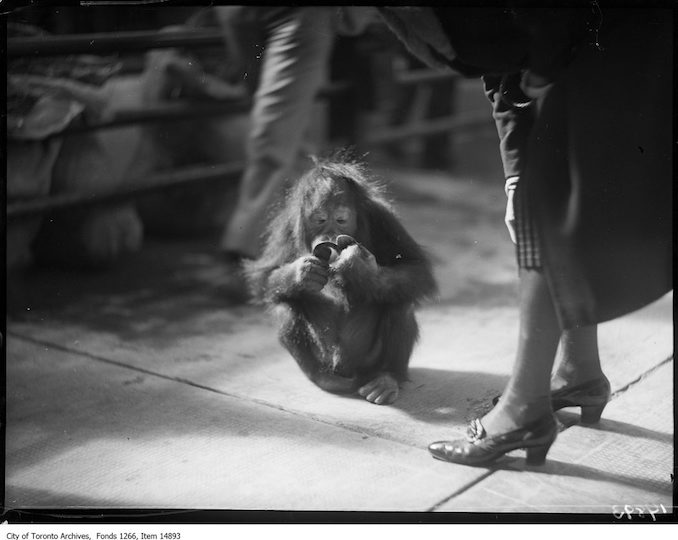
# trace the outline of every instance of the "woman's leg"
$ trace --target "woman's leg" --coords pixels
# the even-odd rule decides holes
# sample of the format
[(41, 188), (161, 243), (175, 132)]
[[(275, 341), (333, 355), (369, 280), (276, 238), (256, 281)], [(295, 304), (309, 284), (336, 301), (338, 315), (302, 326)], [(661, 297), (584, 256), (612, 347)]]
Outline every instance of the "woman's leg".
[(517, 354), (510, 379), (500, 401), (481, 421), (489, 435), (504, 433), (519, 428), (529, 422), (551, 413), (550, 385), (551, 373), (561, 334), (560, 328), (549, 289), (544, 276), (540, 270), (520, 269), (520, 330)]
[(567, 386), (573, 386), (604, 377), (599, 358), (597, 332), (597, 324), (563, 331), (560, 343), (559, 363), (551, 380), (551, 390), (557, 390)]

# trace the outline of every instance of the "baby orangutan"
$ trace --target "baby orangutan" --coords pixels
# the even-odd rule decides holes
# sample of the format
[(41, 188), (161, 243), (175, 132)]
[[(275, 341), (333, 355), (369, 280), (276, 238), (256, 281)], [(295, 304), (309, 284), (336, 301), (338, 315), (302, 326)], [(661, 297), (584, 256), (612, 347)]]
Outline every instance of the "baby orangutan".
[(423, 250), (403, 228), (383, 193), (383, 188), (367, 178), (360, 164), (341, 161), (324, 161), (302, 176), (291, 190), (277, 215), (268, 226), (264, 251), (260, 259), (246, 264), (246, 275), (256, 299), (273, 306), (279, 320), (279, 338), (310, 380), (326, 391), (338, 393), (357, 393), (369, 401), (378, 404), (391, 404), (399, 395), (399, 382), (406, 380), (409, 360), (419, 333), (414, 311), (419, 301), (434, 294), (436, 289), (430, 263)]

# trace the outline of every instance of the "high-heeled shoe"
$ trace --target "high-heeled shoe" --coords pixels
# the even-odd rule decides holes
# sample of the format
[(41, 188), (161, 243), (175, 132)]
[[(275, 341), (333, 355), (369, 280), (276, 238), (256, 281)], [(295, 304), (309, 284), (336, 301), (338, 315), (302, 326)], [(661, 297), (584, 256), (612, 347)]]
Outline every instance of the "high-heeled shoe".
[[(552, 409), (554, 412), (567, 407), (581, 407), (580, 422), (586, 424), (590, 424), (598, 422), (609, 400), (611, 393), (611, 387), (608, 379), (604, 375), (596, 379), (572, 386), (566, 386), (551, 393)], [(493, 405), (496, 405), (501, 396), (499, 395), (492, 399)]]
[(475, 466), (489, 464), (509, 452), (518, 449), (526, 449), (526, 462), (530, 465), (540, 465), (544, 464), (548, 451), (555, 440), (558, 432), (556, 421), (552, 414), (548, 414), (518, 429), (498, 435), (488, 436), (479, 419), (475, 419), (468, 427), (467, 438), (453, 441), (437, 441), (427, 447), (434, 458), (453, 463)]
[(608, 379), (605, 376), (573, 386), (566, 386), (551, 393), (552, 409), (555, 411), (568, 407), (581, 407), (581, 414), (580, 418), (582, 423), (589, 424), (598, 422), (609, 400), (611, 393), (611, 387)]

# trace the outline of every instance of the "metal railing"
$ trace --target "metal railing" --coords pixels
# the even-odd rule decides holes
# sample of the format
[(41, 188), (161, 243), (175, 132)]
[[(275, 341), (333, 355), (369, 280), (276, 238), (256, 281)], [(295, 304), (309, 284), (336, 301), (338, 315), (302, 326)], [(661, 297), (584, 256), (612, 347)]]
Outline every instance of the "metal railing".
[[(209, 116), (224, 116), (246, 112), (250, 109), (252, 102), (250, 98), (228, 100), (215, 100), (188, 102), (169, 102), (137, 108), (119, 108), (112, 117), (105, 120), (72, 124), (61, 132), (49, 136), (56, 137), (71, 134), (89, 132), (104, 129), (118, 128), (135, 124), (170, 122)], [(339, 82), (328, 85), (319, 92), (318, 99), (329, 99), (348, 90), (349, 84)]]
[[(75, 54), (88, 54), (131, 53), (160, 48), (180, 47), (193, 48), (222, 46), (222, 34), (218, 31), (190, 31), (167, 32), (143, 31), (8, 38), (7, 43), (7, 61), (22, 57), (42, 57)], [(7, 220), (14, 220), (88, 205), (118, 202), (137, 198), (152, 193), (199, 182), (236, 180), (243, 169), (242, 163), (186, 167), (127, 182), (125, 187), (93, 194), (64, 194), (8, 203)], [(61, 132), (57, 136), (145, 123), (167, 122), (190, 118), (228, 115), (246, 112), (252, 106), (249, 99), (191, 103), (165, 103), (139, 109), (118, 110), (114, 117), (100, 122), (78, 123)], [(487, 121), (487, 114), (465, 113), (449, 117), (423, 121), (400, 127), (379, 128), (358, 142), (365, 145), (378, 144), (411, 137), (423, 137)], [(455, 74), (438, 73), (425, 68), (401, 74), (395, 82), (405, 85), (414, 85), (455, 78)], [(351, 88), (347, 83), (338, 82), (329, 85), (319, 93), (318, 99), (332, 99)]]
[(125, 185), (95, 193), (69, 193), (33, 198), (27, 200), (13, 202), (7, 209), (7, 220), (13, 220), (24, 218), (29, 218), (49, 212), (68, 211), (86, 206), (115, 203), (122, 202), (142, 196), (199, 182), (205, 183), (238, 178), (245, 164), (238, 162), (224, 164), (192, 166), (152, 175), (146, 175), (142, 178), (129, 180)]

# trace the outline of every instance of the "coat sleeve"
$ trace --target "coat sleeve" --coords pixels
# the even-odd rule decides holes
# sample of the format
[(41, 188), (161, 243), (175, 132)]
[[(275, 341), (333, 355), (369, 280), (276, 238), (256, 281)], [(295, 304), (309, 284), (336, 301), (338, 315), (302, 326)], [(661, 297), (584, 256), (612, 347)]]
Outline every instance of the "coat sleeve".
[(456, 53), (442, 27), (437, 15), (431, 7), (405, 6), (407, 7), (378, 7), (379, 12), (384, 22), (414, 56), (430, 67), (441, 70), (449, 70), (451, 61), (456, 57)]
[[(502, 98), (502, 92), (511, 92), (511, 87), (519, 84), (519, 77), (503, 77), (505, 83), (503, 87), (501, 76), (485, 76), (483, 78), (486, 94), (492, 105), (492, 113), (496, 126), (499, 138), (499, 146), (505, 178), (520, 176), (524, 168), (525, 155), (527, 148), (529, 134), (533, 121), (533, 113), (532, 106), (528, 104), (521, 106), (514, 104), (506, 95)], [(513, 87), (513, 91), (519, 90)]]
[(571, 62), (580, 48), (588, 40), (597, 41), (597, 28), (602, 24), (596, 9), (590, 9), (574, 8), (516, 8), (515, 13), (516, 21), (524, 28), (529, 37), (527, 67), (531, 72), (548, 81), (555, 81), (560, 74)]

